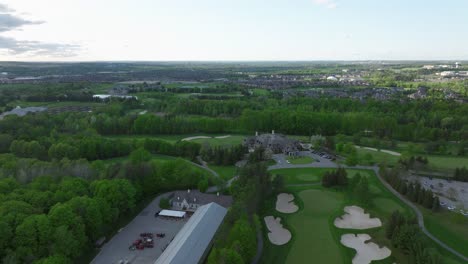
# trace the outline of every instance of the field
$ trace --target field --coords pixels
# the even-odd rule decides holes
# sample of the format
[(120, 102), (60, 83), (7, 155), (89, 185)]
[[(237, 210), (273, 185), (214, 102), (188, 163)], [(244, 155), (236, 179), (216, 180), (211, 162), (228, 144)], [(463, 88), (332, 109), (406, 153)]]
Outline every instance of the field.
[(313, 263), (344, 263), (344, 258), (340, 251), (340, 247), (335, 241), (331, 230), (329, 226), (329, 221), (330, 215), (339, 210), (344, 196), (340, 193), (326, 191), (317, 189), (315, 190), (306, 190), (299, 193), (299, 198), (303, 201), (304, 205), (303, 209), (299, 212), (288, 217), (288, 225), (295, 229), (295, 236), (294, 245), (291, 249), (286, 259), (286, 264), (292, 264), (311, 263), (311, 258), (306, 256), (313, 256)]
[(386, 163), (388, 165), (395, 165), (398, 161), (400, 157), (383, 152), (379, 151), (375, 151), (362, 148), (356, 148), (356, 150), (360, 159), (363, 160), (364, 155), (370, 154), (372, 157), (372, 161), (378, 164), (382, 163)]
[(209, 165), (209, 169), (210, 168), (218, 173), (222, 179), (227, 181), (235, 176), (237, 172), (237, 167), (233, 166), (221, 166)]
[(181, 135), (122, 135), (107, 137), (110, 138), (116, 138), (133, 140), (134, 139), (139, 139), (143, 140), (148, 138), (149, 139), (156, 139), (165, 141), (173, 144), (181, 140), (186, 138), (202, 136), (205, 137), (211, 137), (209, 138), (205, 138), (193, 139), (189, 142), (195, 142), (203, 144), (205, 143), (214, 146), (227, 146), (241, 144), (246, 136), (240, 135), (230, 135), (230, 137), (222, 138), (215, 138), (222, 136), (228, 136), (225, 134), (183, 134)]
[[(339, 241), (342, 235), (351, 231), (334, 228), (333, 221), (336, 217), (342, 215), (344, 207), (350, 205), (359, 205), (350, 192), (325, 188), (319, 186), (289, 186), (287, 191), (294, 194), (296, 203), (300, 206), (299, 212), (289, 215), (279, 213), (274, 210), (274, 199), (266, 203), (267, 207), (263, 215), (282, 216), (284, 226), (289, 229), (293, 235), (292, 241), (283, 246), (273, 246), (265, 235), (265, 245), (262, 263), (312, 263), (350, 263), (355, 251), (341, 245)], [(383, 227), (360, 231), (352, 229), (351, 233), (366, 233), (372, 236), (372, 241), (381, 246), (385, 246), (392, 250), (392, 256), (383, 260), (371, 263), (395, 263), (410, 264), (407, 256), (392, 247), (391, 243), (385, 236), (385, 222), (394, 210), (398, 210), (409, 216), (414, 216), (414, 212), (385, 188), (372, 171), (365, 170), (347, 169), (348, 177), (352, 178), (358, 173), (368, 178), (370, 191), (372, 196), (370, 206), (362, 206), (371, 216), (380, 218), (383, 223)], [(303, 168), (295, 169), (274, 170), (271, 174), (280, 174), (285, 176), (286, 184), (297, 184), (318, 183), (323, 173), (330, 169)], [(442, 253), (445, 263), (460, 263), (453, 256), (434, 245)], [(459, 248), (465, 246), (467, 241), (462, 239), (465, 233), (462, 232), (455, 241), (460, 243)], [(452, 234), (448, 233), (446, 239), (452, 239)], [(429, 223), (431, 219), (427, 218), (428, 228), (432, 227)], [(456, 232), (456, 228), (448, 227), (452, 232)], [(433, 214), (443, 219), (443, 215)], [(447, 229), (441, 229), (442, 232), (447, 232)]]

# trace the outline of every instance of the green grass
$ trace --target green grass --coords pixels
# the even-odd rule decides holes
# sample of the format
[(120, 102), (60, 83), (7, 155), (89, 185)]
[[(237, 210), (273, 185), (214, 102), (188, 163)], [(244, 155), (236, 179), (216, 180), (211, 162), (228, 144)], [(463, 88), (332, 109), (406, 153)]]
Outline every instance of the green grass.
[(364, 156), (367, 154), (371, 154), (373, 163), (378, 163), (376, 164), (384, 163), (388, 165), (396, 165), (400, 157), (379, 151), (375, 151), (362, 148), (356, 148), (357, 153), (360, 160), (362, 164), (367, 165), (369, 164), (364, 164)]
[[(169, 156), (156, 154), (152, 154), (152, 160), (153, 160), (161, 162), (165, 162), (169, 161), (174, 160), (177, 158), (175, 157)], [(105, 164), (111, 164), (120, 163), (128, 161), (129, 156), (125, 156), (121, 157), (103, 160)]]
[[(324, 168), (295, 168), (291, 169), (283, 169), (273, 170), (270, 172), (274, 175), (281, 175), (284, 177), (286, 184), (304, 184), (315, 183), (320, 182), (323, 175), (326, 171), (331, 171), (334, 169)], [(356, 174), (359, 172), (362, 175), (370, 176), (372, 172), (365, 170), (351, 169), (347, 169), (348, 177), (352, 178)]]
[(305, 157), (289, 158), (288, 161), (292, 164), (309, 164), (314, 162), (316, 161), (312, 158), (308, 156), (303, 156)]
[(467, 166), (468, 162), (468, 157), (452, 156), (436, 156), (430, 155), (428, 156), (427, 156), (429, 163), (429, 167), (432, 168), (446, 170), (450, 170), (459, 167)]
[(209, 165), (209, 169), (210, 168), (218, 173), (222, 179), (226, 181), (234, 177), (237, 173), (237, 167), (233, 166), (221, 166)]
[(286, 259), (286, 263), (294, 264), (307, 263), (311, 263), (312, 259), (314, 263), (344, 263), (344, 257), (339, 246), (334, 239), (330, 229), (328, 219), (333, 212), (339, 209), (343, 196), (341, 193), (318, 190), (306, 190), (299, 193), (299, 198), (303, 201), (304, 205), (303, 209), (297, 213), (288, 217), (288, 225), (295, 230), (295, 238), (294, 243)]
[(229, 137), (225, 138), (217, 138), (215, 137), (222, 136), (227, 136), (227, 134), (223, 134), (225, 135), (199, 135), (202, 136), (208, 136), (212, 138), (202, 139), (194, 139), (189, 141), (194, 142), (196, 142), (202, 144), (207, 144), (211, 146), (229, 146), (242, 144), (245, 137), (246, 136), (240, 135), (230, 135)]
[(468, 219), (460, 214), (444, 210), (440, 212), (432, 212), (432, 211), (422, 207), (419, 207), (424, 215), (425, 225), (428, 230), (435, 236), (446, 243), (448, 245), (468, 257)]

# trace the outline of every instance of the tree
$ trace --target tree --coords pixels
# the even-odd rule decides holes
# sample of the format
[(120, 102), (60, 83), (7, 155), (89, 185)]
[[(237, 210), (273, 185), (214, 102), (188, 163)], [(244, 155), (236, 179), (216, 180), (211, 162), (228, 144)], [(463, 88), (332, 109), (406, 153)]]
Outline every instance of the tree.
[(7, 134), (0, 134), (0, 153), (4, 153), (8, 152), (11, 144), (14, 139), (11, 135)]
[(132, 164), (139, 164), (150, 161), (151, 159), (151, 153), (144, 149), (144, 148), (141, 147), (131, 152), (129, 157)]
[(170, 200), (167, 198), (162, 197), (159, 202), (159, 207), (162, 209), (169, 209), (171, 205), (170, 204)]
[(33, 264), (72, 264), (72, 261), (66, 257), (62, 255), (60, 255), (56, 254), (58, 255), (53, 255), (46, 258), (41, 259), (38, 261)]
[(137, 190), (135, 188), (128, 180), (124, 179), (115, 179), (113, 180), (102, 180), (94, 181), (91, 185), (91, 189), (94, 197), (102, 198), (113, 208), (119, 211), (119, 214), (125, 212), (134, 208), (135, 206)]
[(284, 176), (279, 174), (278, 174), (274, 176), (272, 183), (272, 187), (274, 192), (279, 193), (283, 191), (285, 187), (285, 183)]
[[(43, 214), (40, 215), (32, 215), (28, 217), (16, 228), (15, 237), (15, 244), (17, 248), (27, 248), (30, 253), (32, 258), (39, 258), (48, 255), (48, 248), (51, 238), (52, 231), (53, 229), (47, 216)], [(27, 257), (26, 255), (21, 257)]]
[(361, 177), (361, 178), (354, 191), (355, 194), (357, 198), (360, 203), (368, 205), (368, 204), (370, 201), (370, 196), (369, 185), (367, 177)]
[(346, 165), (351, 166), (356, 166), (358, 163), (358, 156), (356, 152), (353, 152), (349, 154), (348, 155), (346, 158), (346, 162), (345, 160)]
[(207, 178), (203, 178), (203, 179), (199, 181), (198, 186), (199, 191), (202, 192), (206, 192), (207, 188), (208, 190), (208, 184), (209, 186), (208, 180)]

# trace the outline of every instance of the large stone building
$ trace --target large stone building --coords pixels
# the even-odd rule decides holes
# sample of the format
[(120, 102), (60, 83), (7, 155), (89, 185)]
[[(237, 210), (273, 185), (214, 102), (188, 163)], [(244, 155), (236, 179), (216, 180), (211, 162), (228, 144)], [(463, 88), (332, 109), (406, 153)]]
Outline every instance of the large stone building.
[(295, 156), (301, 149), (300, 141), (288, 138), (284, 135), (280, 134), (275, 134), (274, 129), (271, 134), (266, 134), (258, 135), (257, 132), (255, 136), (246, 138), (244, 141), (244, 145), (248, 147), (250, 153), (256, 149), (261, 147), (270, 152), (274, 154), (282, 153), (291, 156)]
[(214, 202), (226, 208), (230, 207), (232, 203), (232, 196), (220, 195), (219, 193), (215, 194), (210, 194), (202, 193), (197, 190), (190, 190), (190, 189), (186, 191), (177, 191), (172, 194), (170, 198), (170, 203), (173, 210), (196, 211), (200, 207), (207, 204)]

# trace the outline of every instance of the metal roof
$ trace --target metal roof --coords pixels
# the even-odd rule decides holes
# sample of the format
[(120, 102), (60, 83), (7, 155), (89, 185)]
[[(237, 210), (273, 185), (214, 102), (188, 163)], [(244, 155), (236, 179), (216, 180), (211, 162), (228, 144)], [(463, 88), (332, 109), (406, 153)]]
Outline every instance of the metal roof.
[(227, 209), (215, 203), (210, 203), (203, 206), (199, 207), (190, 219), (179, 232), (162, 254), (156, 261), (155, 264), (196, 264), (201, 262), (218, 228), (221, 224), (227, 212)]
[(178, 217), (180, 218), (185, 216), (186, 214), (187, 213), (183, 211), (167, 210), (161, 210), (158, 215), (161, 216)]

